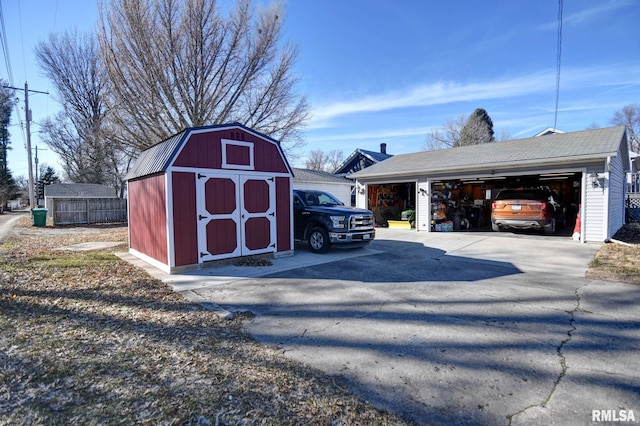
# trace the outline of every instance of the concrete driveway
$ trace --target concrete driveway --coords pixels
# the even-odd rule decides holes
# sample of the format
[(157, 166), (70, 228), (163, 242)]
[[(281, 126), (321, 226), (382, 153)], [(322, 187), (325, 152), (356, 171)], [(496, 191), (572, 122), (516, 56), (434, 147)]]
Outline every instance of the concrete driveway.
[(537, 424), (580, 425), (590, 423), (593, 418), (640, 417), (640, 286), (589, 280), (582, 277), (599, 245), (577, 243), (570, 238), (488, 233), (428, 233), (405, 230), (380, 229), (374, 242), (364, 250), (335, 250), (326, 255), (314, 255), (300, 245), (294, 257), (275, 259), (273, 267), (249, 267), (227, 266), (176, 276), (153, 273), (192, 299), (217, 304), (230, 310), (251, 311), (257, 316), (245, 329), (259, 341), (281, 348), (284, 354), (335, 376), (339, 382), (373, 403), (422, 424), (480, 424), (484, 425)]

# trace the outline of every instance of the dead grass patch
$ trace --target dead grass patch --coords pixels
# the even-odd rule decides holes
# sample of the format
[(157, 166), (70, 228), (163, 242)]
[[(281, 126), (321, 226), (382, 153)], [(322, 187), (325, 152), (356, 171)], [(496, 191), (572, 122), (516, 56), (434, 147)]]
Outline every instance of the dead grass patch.
[(610, 243), (603, 246), (596, 254), (590, 264), (590, 265), (585, 277), (593, 279), (622, 282), (640, 285), (640, 245), (629, 246), (620, 244)]
[(26, 217), (14, 234), (0, 245), (0, 410), (3, 424), (208, 424), (261, 424), (278, 425), (301, 424), (344, 425), (367, 424), (406, 424), (402, 419), (377, 409), (336, 385), (330, 377), (287, 359), (275, 349), (265, 347), (250, 339), (242, 330), (241, 317), (230, 322), (221, 320), (212, 312), (190, 302), (144, 272), (114, 256), (113, 252), (127, 246), (90, 252), (55, 251), (60, 247), (92, 241), (126, 241), (126, 227), (95, 229), (85, 232), (52, 228), (34, 229)]

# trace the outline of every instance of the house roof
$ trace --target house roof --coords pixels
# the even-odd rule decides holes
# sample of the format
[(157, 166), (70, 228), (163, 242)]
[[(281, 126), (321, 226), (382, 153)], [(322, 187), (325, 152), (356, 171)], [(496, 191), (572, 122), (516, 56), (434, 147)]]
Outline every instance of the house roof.
[[(239, 123), (231, 123), (217, 125), (194, 127), (187, 128), (180, 132), (156, 144), (141, 152), (132, 167), (126, 175), (125, 180), (130, 180), (135, 178), (149, 175), (165, 171), (173, 161), (183, 143), (190, 133), (196, 131), (219, 130), (234, 128), (239, 128), (249, 133), (253, 134), (280, 146), (278, 141), (263, 134), (249, 128)], [(284, 157), (285, 163), (288, 161)]]
[(322, 183), (339, 184), (347, 184), (349, 185), (353, 183), (352, 181), (343, 177), (340, 177), (330, 173), (322, 171), (306, 169), (297, 168), (293, 168), (294, 178), (294, 182)]
[(59, 183), (45, 186), (45, 197), (62, 198), (117, 198), (116, 190), (104, 185), (97, 184), (75, 183)]
[(552, 127), (549, 127), (534, 135), (535, 137), (551, 135), (552, 134), (565, 133), (567, 132), (561, 131), (563, 130), (556, 129)]
[(380, 152), (366, 150), (358, 148), (336, 169), (335, 174), (348, 173), (355, 159), (361, 156), (367, 158), (374, 164), (378, 163), (389, 158), (393, 156), (393, 155)]
[(550, 134), (543, 137), (535, 137), (439, 150), (396, 155), (389, 159), (352, 174), (348, 177), (356, 179), (387, 178), (421, 175), (435, 175), (477, 170), (490, 170), (502, 167), (512, 167), (538, 165), (565, 164), (600, 159), (616, 155), (625, 135), (625, 126), (613, 127), (566, 133)]

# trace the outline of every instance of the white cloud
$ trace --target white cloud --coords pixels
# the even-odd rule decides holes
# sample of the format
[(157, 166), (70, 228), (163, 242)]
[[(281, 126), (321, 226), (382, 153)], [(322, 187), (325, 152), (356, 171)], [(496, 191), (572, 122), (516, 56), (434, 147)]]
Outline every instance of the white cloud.
[[(438, 82), (420, 85), (406, 89), (339, 102), (318, 107), (312, 110), (312, 118), (308, 128), (331, 127), (330, 123), (332, 119), (358, 113), (386, 111), (403, 108), (420, 107), (449, 104), (458, 102), (477, 101), (531, 95), (555, 90), (556, 74), (554, 69), (510, 78), (468, 83), (446, 82)], [(628, 85), (640, 85), (640, 62), (630, 64), (611, 64), (587, 68), (563, 68), (561, 74), (561, 92), (579, 88)]]
[[(637, 4), (637, 0), (623, 0), (621, 1), (614, 1), (593, 3), (595, 6), (581, 10), (571, 14), (563, 16), (562, 22), (563, 26), (573, 24), (577, 25), (587, 23), (593, 19), (602, 19), (602, 15), (607, 12), (612, 11), (629, 6), (635, 7)], [(542, 25), (539, 29), (544, 31), (551, 30), (557, 30), (559, 22), (555, 21)]]

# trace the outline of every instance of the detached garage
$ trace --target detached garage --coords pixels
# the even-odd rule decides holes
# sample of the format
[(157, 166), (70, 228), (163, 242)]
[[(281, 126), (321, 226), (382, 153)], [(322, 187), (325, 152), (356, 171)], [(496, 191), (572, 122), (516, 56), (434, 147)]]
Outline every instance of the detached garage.
[(278, 256), (293, 254), (292, 213), (291, 201), (292, 173), (278, 142), (239, 124), (190, 128), (142, 152), (127, 176), (129, 208), (129, 252), (168, 273), (200, 265), (209, 261), (268, 253)]
[[(416, 209), (416, 230), (421, 231), (442, 231), (490, 228), (491, 203), (500, 189), (526, 187), (548, 187), (559, 193), (568, 207), (567, 217), (574, 220), (579, 211), (581, 223), (581, 241), (601, 242), (610, 238), (624, 223), (625, 184), (626, 172), (631, 171), (628, 143), (625, 126), (605, 128), (567, 133), (558, 133), (522, 139), (455, 148), (398, 155), (348, 176), (357, 180), (357, 206), (372, 209), (382, 189), (387, 190), (386, 197), (402, 199), (402, 193), (394, 194), (387, 192), (395, 188), (412, 188), (412, 193), (404, 197), (411, 204), (402, 207)], [(457, 229), (450, 229), (452, 221)], [(464, 220), (459, 219), (464, 213)]]

